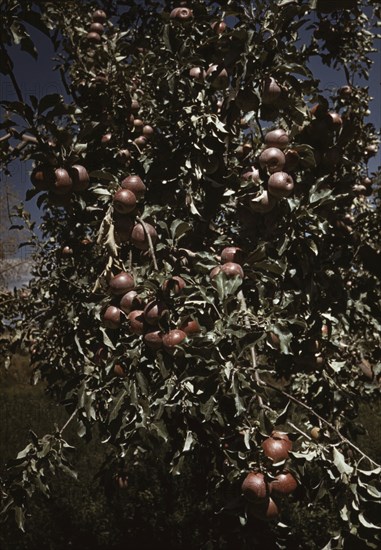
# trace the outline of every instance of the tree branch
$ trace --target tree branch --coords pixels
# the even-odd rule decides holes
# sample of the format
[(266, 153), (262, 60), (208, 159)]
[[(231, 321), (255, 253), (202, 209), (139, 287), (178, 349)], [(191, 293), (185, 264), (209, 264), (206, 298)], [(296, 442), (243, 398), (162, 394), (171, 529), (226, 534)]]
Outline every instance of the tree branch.
[(336, 433), (342, 442), (345, 443), (359, 454), (366, 459), (377, 468), (381, 468), (381, 465), (374, 461), (359, 448), (344, 436), (341, 433), (333, 424), (325, 419), (321, 416), (311, 407), (285, 391), (267, 382), (262, 381), (262, 385), (263, 385), (274, 390), (288, 398), (290, 400), (306, 410), (318, 419), (324, 424), (331, 430)]

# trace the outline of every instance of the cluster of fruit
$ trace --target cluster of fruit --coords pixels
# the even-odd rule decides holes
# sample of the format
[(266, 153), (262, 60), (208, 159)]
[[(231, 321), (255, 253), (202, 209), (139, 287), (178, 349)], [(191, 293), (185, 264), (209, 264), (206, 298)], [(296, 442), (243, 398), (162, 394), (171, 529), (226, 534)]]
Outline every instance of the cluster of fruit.
[(137, 205), (144, 197), (146, 191), (146, 187), (141, 178), (137, 175), (130, 175), (121, 181), (121, 188), (113, 195), (113, 204), (114, 212), (113, 216), (116, 235), (121, 243), (131, 242), (134, 246), (140, 250), (148, 250), (150, 246), (150, 240), (152, 245), (156, 244), (157, 237), (157, 233), (154, 227), (150, 224), (146, 222), (134, 223), (139, 212)]
[(220, 272), (223, 272), (228, 279), (232, 279), (237, 277), (244, 278), (244, 273), (241, 265), (244, 261), (244, 254), (241, 248), (232, 246), (231, 247), (227, 247), (222, 250), (220, 258), (221, 258), (221, 265), (214, 267), (210, 273), (210, 277), (214, 286), (215, 284), (215, 279)]
[[(189, 76), (196, 81), (201, 82), (208, 78), (212, 87), (217, 90), (223, 90), (229, 85), (229, 75), (226, 68), (218, 64), (210, 64), (206, 71), (200, 67), (192, 67), (189, 71)], [(193, 16), (191, 10), (184, 8), (175, 8), (171, 13), (171, 17), (183, 20), (187, 20)], [(227, 27), (226, 23), (222, 20), (216, 20), (211, 23), (211, 27), (216, 35), (221, 35), (226, 31)], [(191, 13), (185, 18), (185, 10)]]
[(228, 86), (229, 82), (229, 76), (225, 67), (221, 67), (217, 64), (211, 64), (206, 71), (200, 67), (192, 67), (189, 71), (189, 76), (193, 79), (198, 82), (202, 82), (206, 79), (210, 81), (210, 85), (216, 90), (224, 90)]
[(137, 99), (131, 99), (131, 114), (129, 118), (129, 122), (132, 129), (134, 133), (138, 133), (137, 137), (134, 138), (134, 142), (137, 147), (142, 148), (146, 146), (148, 142), (152, 137), (154, 133), (153, 127), (142, 120), (139, 116), (140, 105)]
[(98, 44), (101, 42), (101, 37), (104, 32), (104, 24), (107, 20), (107, 14), (102, 10), (96, 10), (92, 16), (92, 22), (90, 26), (89, 31), (86, 37), (89, 43)]
[[(250, 204), (252, 211), (264, 213), (269, 212), (275, 205), (277, 200), (290, 196), (294, 188), (294, 182), (292, 176), (284, 170), (290, 165), (289, 160), (289, 151), (286, 151), (289, 145), (289, 137), (285, 130), (280, 128), (268, 131), (264, 138), (265, 146), (258, 159), (260, 168), (266, 172), (268, 176), (267, 187), (260, 195), (252, 199)], [(251, 179), (256, 182), (260, 182), (260, 174), (257, 168), (252, 167), (251, 170), (243, 174), (243, 179)]]
[[(294, 188), (294, 182), (292, 176), (287, 172), (295, 169), (295, 151), (289, 148), (289, 136), (283, 128), (278, 128), (267, 132), (265, 139), (265, 148), (259, 156), (258, 162), (260, 168), (266, 172), (268, 176), (267, 189), (257, 197), (252, 200), (251, 205), (253, 211), (265, 213), (271, 210), (279, 199), (290, 196)], [(206, 78), (210, 80), (211, 86), (219, 91), (228, 87), (229, 77), (227, 69), (215, 64), (210, 66), (206, 72), (201, 67), (192, 67), (189, 72), (190, 77), (197, 81), (202, 81)], [(261, 100), (264, 106), (273, 106), (281, 98), (283, 90), (272, 77), (264, 80), (261, 95)], [(243, 112), (250, 111), (255, 107), (258, 100), (256, 95), (251, 90), (243, 90), (237, 95), (236, 103)], [(254, 182), (260, 183), (260, 173), (258, 169), (252, 166), (250, 170), (246, 170), (242, 176), (243, 179), (250, 179)], [(252, 153), (252, 144), (244, 143), (236, 149), (236, 156), (243, 159)], [(211, 172), (217, 170), (218, 165)]]
[[(113, 305), (109, 305), (103, 313), (103, 323), (106, 328), (115, 330), (121, 327), (124, 315), (127, 320), (130, 332), (138, 336), (142, 336), (146, 346), (154, 350), (163, 348), (169, 353), (173, 353), (176, 346), (184, 342), (187, 337), (191, 337), (201, 331), (198, 322), (191, 318), (182, 319), (178, 328), (165, 330), (163, 326), (169, 326), (168, 321), (170, 310), (164, 298), (180, 295), (186, 284), (183, 278), (174, 275), (169, 279), (165, 280), (162, 286), (162, 298), (150, 300), (146, 305), (135, 289), (135, 282), (133, 276), (126, 272), (121, 272), (109, 279), (109, 290), (117, 301)], [(121, 375), (120, 367), (116, 374)]]
[(241, 486), (241, 491), (247, 502), (247, 507), (248, 515), (257, 519), (266, 520), (276, 519), (279, 515), (279, 499), (292, 493), (296, 490), (298, 484), (294, 476), (289, 471), (277, 468), (278, 464), (282, 463), (289, 458), (289, 453), (292, 449), (292, 443), (286, 432), (273, 431), (270, 436), (265, 439), (262, 444), (263, 453), (269, 460), (271, 469), (275, 470), (273, 475), (268, 472), (265, 474), (260, 471), (252, 471), (247, 474)]
[[(149, 124), (143, 121), (139, 115), (140, 105), (137, 97), (132, 97), (130, 105), (130, 112), (128, 120), (130, 130), (134, 136), (133, 143), (139, 150), (145, 147), (154, 134), (154, 128)], [(118, 150), (117, 159), (123, 164), (128, 164), (132, 157), (130, 149), (126, 148)], [(101, 145), (105, 147), (112, 143), (114, 139), (113, 132), (106, 132), (101, 139)], [(133, 88), (137, 89), (134, 84)]]
[(59, 167), (54, 167), (48, 164), (44, 164), (34, 168), (31, 175), (31, 182), (38, 191), (49, 191), (54, 196), (67, 196), (74, 192), (80, 192), (85, 190), (88, 188), (90, 179), (87, 171), (85, 167), (81, 165), (73, 165), (67, 168)]

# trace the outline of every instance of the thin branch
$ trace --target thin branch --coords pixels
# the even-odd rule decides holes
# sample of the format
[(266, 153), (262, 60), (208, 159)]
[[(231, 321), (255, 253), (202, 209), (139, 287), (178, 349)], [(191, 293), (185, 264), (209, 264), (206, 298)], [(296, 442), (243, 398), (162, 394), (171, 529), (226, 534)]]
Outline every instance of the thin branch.
[(13, 127), (9, 129), (10, 134), (14, 137), (18, 139), (22, 142), (37, 144), (40, 141), (35, 136), (19, 132)]
[(288, 398), (290, 400), (306, 410), (318, 419), (324, 424), (331, 430), (336, 433), (343, 443), (345, 443), (359, 454), (366, 459), (372, 464), (378, 468), (381, 468), (381, 465), (374, 461), (359, 448), (344, 436), (341, 433), (333, 424), (325, 419), (321, 416), (311, 407), (285, 391), (267, 382), (262, 381), (262, 385), (263, 385), (274, 390)]
[[(18, 139), (20, 139), (19, 143), (14, 147), (9, 146), (8, 151), (8, 155), (11, 156), (15, 156), (15, 152), (19, 152), (23, 150), (27, 145), (40, 143), (39, 142), (39, 140), (33, 136), (28, 135), (24, 134), (25, 135), (17, 135)], [(11, 136), (15, 136), (16, 132), (12, 128), (11, 131)]]
[(10, 298), (12, 299), (8, 299), (6, 300), (0, 301), (0, 306), (2, 306), (7, 303), (14, 302), (17, 298), (15, 297)]
[(288, 425), (290, 425), (293, 429), (301, 434), (306, 438), (310, 440), (312, 440), (312, 438), (310, 436), (295, 425), (289, 421), (287, 421)]
[(22, 141), (28, 143), (38, 144), (39, 142), (39, 140), (35, 137), (27, 134), (23, 134), (21, 138)]
[(75, 409), (69, 418), (63, 426), (59, 429), (58, 433), (61, 435), (68, 426), (70, 424), (77, 414), (78, 410), (76, 409)]

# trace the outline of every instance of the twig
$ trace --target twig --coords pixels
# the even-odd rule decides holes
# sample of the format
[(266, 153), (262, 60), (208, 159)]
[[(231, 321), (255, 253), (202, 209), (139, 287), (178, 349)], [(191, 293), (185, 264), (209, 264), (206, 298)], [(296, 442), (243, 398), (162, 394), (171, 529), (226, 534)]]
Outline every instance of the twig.
[(74, 418), (79, 410), (75, 409), (69, 418), (66, 422), (62, 427), (62, 428), (58, 430), (59, 435), (61, 435)]
[(1, 301), (0, 302), (0, 306), (3, 306), (4, 304), (12, 302), (16, 300), (18, 298), (14, 297), (9, 299)]
[[(18, 144), (14, 147), (9, 147), (8, 151), (9, 151), (8, 155), (14, 155), (16, 151), (20, 151), (24, 149), (27, 145), (31, 144), (35, 144), (39, 143), (39, 140), (33, 136), (27, 135), (22, 135), (21, 137), (17, 136), (20, 140)], [(11, 131), (11, 135), (14, 136), (16, 132), (12, 131), (13, 129)], [(3, 140), (1, 139), (0, 139), (1, 142)]]
[(306, 438), (310, 440), (312, 440), (312, 439), (308, 434), (304, 432), (292, 423), (289, 421), (287, 421), (288, 425), (289, 425), (295, 430), (301, 434)]
[(158, 271), (158, 266), (155, 254), (153, 245), (152, 240), (146, 225), (144, 221), (141, 218), (137, 217), (137, 221), (142, 225), (147, 238), (150, 252), (153, 262), (155, 270)]
[(28, 143), (38, 144), (39, 142), (39, 141), (36, 137), (28, 135), (29, 134), (23, 134), (21, 138), (22, 141)]

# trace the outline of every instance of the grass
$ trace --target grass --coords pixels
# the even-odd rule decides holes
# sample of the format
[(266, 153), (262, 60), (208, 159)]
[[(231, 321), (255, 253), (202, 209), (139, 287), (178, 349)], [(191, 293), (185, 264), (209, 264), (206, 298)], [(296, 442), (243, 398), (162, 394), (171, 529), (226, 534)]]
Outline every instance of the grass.
[[(96, 435), (88, 444), (77, 436), (73, 425), (68, 431), (65, 438), (79, 449), (72, 460), (79, 475), (78, 481), (59, 474), (53, 481), (51, 499), (39, 495), (32, 500), (26, 534), (22, 534), (11, 523), (1, 528), (0, 535), (0, 550), (65, 550), (69, 547), (84, 550), (119, 550), (129, 547), (139, 550), (164, 547), (168, 550), (243, 550), (238, 535), (239, 527), (235, 518), (214, 515), (214, 506), (206, 493), (201, 468), (192, 464), (181, 478), (170, 478), (163, 460), (148, 455), (146, 461), (136, 466), (129, 476), (129, 487), (125, 492), (103, 487), (95, 477), (109, 450), (110, 446), (101, 443)], [(44, 385), (30, 386), (31, 373), (28, 357), (24, 355), (15, 355), (8, 370), (0, 367), (0, 469), (27, 444), (30, 428), (39, 436), (52, 432), (55, 423), (62, 427), (68, 415), (46, 395)], [(310, 510), (298, 510), (296, 505), (293, 513), (300, 523), (292, 550), (317, 550), (320, 546), (315, 544), (325, 532), (324, 526), (334, 521), (329, 510), (314, 508)], [(380, 400), (360, 405), (360, 421), (364, 422), (367, 432), (358, 437), (358, 443), (375, 461), (381, 461), (381, 411)], [(271, 541), (271, 531), (261, 524), (261, 534), (244, 529), (244, 536), (249, 541), (245, 547), (254, 550), (276, 548)], [(363, 547), (354, 542), (347, 550), (359, 550)]]

